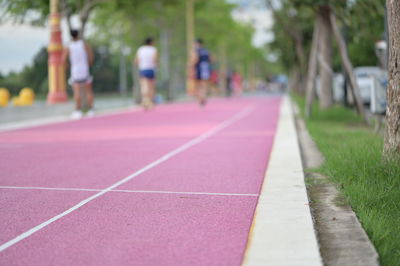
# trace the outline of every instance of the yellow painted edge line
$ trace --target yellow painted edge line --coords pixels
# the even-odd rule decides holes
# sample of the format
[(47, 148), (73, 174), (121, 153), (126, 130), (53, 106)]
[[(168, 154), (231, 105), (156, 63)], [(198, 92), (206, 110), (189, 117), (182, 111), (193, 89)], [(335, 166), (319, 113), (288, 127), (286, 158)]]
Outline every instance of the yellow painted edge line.
[(276, 140), (276, 134), (278, 129), (281, 122), (281, 118), (282, 110), (286, 96), (282, 96), (278, 115), (279, 116), (278, 121), (274, 135), (274, 138), (271, 151), (269, 157), (269, 159), (267, 163), (263, 181), (261, 187), (261, 191), (260, 191), (255, 211), (254, 212), (253, 219), (252, 223), (250, 227), (248, 238), (245, 250), (243, 257), (242, 264), (240, 265), (244, 265), (247, 263), (248, 257), (248, 253), (253, 242), (254, 230), (255, 227), (257, 222), (258, 208), (259, 201), (261, 197), (264, 193), (266, 185), (266, 181), (268, 176), (269, 170), (269, 166), (274, 151)]

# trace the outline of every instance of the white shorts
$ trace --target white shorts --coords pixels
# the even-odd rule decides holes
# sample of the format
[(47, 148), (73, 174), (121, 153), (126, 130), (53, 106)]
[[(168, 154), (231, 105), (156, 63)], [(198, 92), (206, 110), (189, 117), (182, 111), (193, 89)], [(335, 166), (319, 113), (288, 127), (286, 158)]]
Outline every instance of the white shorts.
[(82, 79), (78, 79), (70, 77), (69, 81), (68, 79), (68, 84), (72, 86), (72, 85), (77, 83), (80, 84), (88, 84), (92, 83), (93, 79), (94, 78), (90, 75), (87, 77)]

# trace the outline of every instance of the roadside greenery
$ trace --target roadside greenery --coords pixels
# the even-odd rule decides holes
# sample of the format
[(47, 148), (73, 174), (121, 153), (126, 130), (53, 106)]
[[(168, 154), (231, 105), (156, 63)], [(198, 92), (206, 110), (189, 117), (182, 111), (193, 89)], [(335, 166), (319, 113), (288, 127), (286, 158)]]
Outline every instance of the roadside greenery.
[[(331, 5), (339, 20), (342, 32), (347, 42), (349, 52), (349, 56), (354, 66), (360, 66), (375, 65), (379, 62), (375, 55), (374, 46), (376, 41), (384, 38), (384, 28), (385, 0), (373, 0), (351, 1), (345, 1), (319, 0), (281, 0), (281, 7), (274, 10), (274, 16), (276, 20), (281, 22), (273, 25), (273, 30), (275, 37), (274, 41), (270, 45), (271, 49), (276, 53), (284, 68), (289, 73), (299, 60), (298, 55), (295, 54), (296, 48), (296, 42), (291, 34), (288, 34), (289, 30), (298, 34), (305, 53), (304, 57), (308, 54), (311, 44), (313, 27), (312, 22), (316, 15), (315, 10), (318, 5), (329, 4)], [(341, 65), (339, 55), (335, 45), (333, 55), (333, 63), (332, 67), (334, 71), (341, 71)], [(278, 18), (284, 16), (284, 20)]]
[[(400, 265), (400, 195), (399, 191), (400, 183), (400, 157), (389, 161), (382, 158), (383, 142), (383, 137), (372, 132), (370, 128), (366, 127), (354, 111), (340, 106), (335, 106), (328, 110), (319, 110), (317, 103), (314, 107), (316, 111), (311, 119), (305, 119), (308, 130), (326, 159), (325, 163), (320, 168), (309, 170), (318, 172), (327, 176), (333, 181), (346, 197), (349, 203), (355, 212), (374, 245), (379, 253), (381, 265)], [(301, 108), (302, 117), (304, 118), (304, 99), (294, 95), (294, 99)]]

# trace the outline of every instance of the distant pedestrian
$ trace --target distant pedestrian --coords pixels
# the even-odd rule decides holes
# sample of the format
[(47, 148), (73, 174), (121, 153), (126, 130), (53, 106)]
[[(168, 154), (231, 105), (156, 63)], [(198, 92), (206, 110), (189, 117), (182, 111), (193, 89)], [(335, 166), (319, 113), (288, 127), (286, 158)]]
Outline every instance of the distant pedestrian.
[(234, 73), (233, 69), (229, 67), (227, 70), (226, 77), (226, 95), (227, 97), (231, 97), (232, 96), (233, 86), (233, 73)]
[(158, 58), (157, 50), (154, 46), (154, 42), (153, 38), (149, 37), (145, 39), (144, 43), (138, 50), (135, 58), (135, 62), (138, 66), (140, 74), (140, 84), (142, 100), (142, 105), (145, 110), (152, 108), (155, 94), (155, 86), (156, 70)]
[(239, 72), (234, 71), (233, 73), (232, 80), (232, 84), (235, 97), (236, 96), (240, 96), (242, 92), (242, 77)]
[(196, 83), (196, 94), (198, 101), (200, 105), (205, 105), (207, 100), (207, 96), (209, 88), (209, 83), (211, 76), (211, 63), (212, 61), (210, 52), (205, 48), (203, 47), (203, 43), (202, 39), (197, 39), (194, 45), (195, 45), (194, 50), (191, 56), (191, 66), (194, 70), (194, 75)]
[(68, 63), (67, 59), (69, 58), (70, 66), (70, 75), (69, 84), (72, 85), (74, 97), (75, 105), (75, 110), (72, 114), (72, 118), (77, 119), (81, 118), (83, 115), (81, 103), (81, 89), (85, 94), (86, 104), (89, 109), (87, 115), (90, 117), (94, 115), (93, 107), (93, 103), (94, 97), (92, 87), (92, 81), (93, 79), (90, 73), (90, 66), (92, 65), (94, 58), (92, 50), (90, 46), (83, 40), (79, 36), (79, 30), (71, 30), (70, 34), (72, 38), (72, 40), (65, 51), (63, 57), (64, 63)]

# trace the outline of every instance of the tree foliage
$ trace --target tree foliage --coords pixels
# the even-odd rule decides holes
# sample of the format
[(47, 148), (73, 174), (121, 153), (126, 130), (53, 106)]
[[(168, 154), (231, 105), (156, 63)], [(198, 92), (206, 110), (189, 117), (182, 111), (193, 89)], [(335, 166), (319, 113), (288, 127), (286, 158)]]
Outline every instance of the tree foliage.
[[(349, 51), (349, 55), (354, 66), (377, 65), (377, 59), (374, 52), (374, 46), (376, 41), (383, 38), (384, 28), (384, 6), (385, 0), (366, 0), (344, 1), (320, 0), (282, 0), (279, 9), (275, 10), (275, 17), (285, 15), (287, 18), (286, 22), (292, 27), (296, 26), (300, 28), (303, 34), (304, 45), (308, 54), (311, 42), (312, 30), (312, 24), (315, 18), (318, 6), (325, 5), (329, 5), (336, 14), (343, 32), (346, 38)], [(285, 31), (285, 26), (281, 23), (275, 23), (273, 29), (275, 39), (271, 46), (274, 51), (278, 54), (280, 60), (287, 71), (289, 70), (298, 59), (294, 53), (295, 49), (293, 41)], [(334, 62), (333, 69), (339, 71), (341, 66), (337, 50), (334, 54)], [(292, 14), (291, 18), (288, 14)]]
[(50, 11), (49, 8), (49, 0), (37, 0), (33, 1), (25, 0), (0, 0), (0, 9), (2, 12), (0, 22), (3, 22), (9, 20), (19, 23), (31, 23), (31, 24), (43, 26), (46, 19)]

